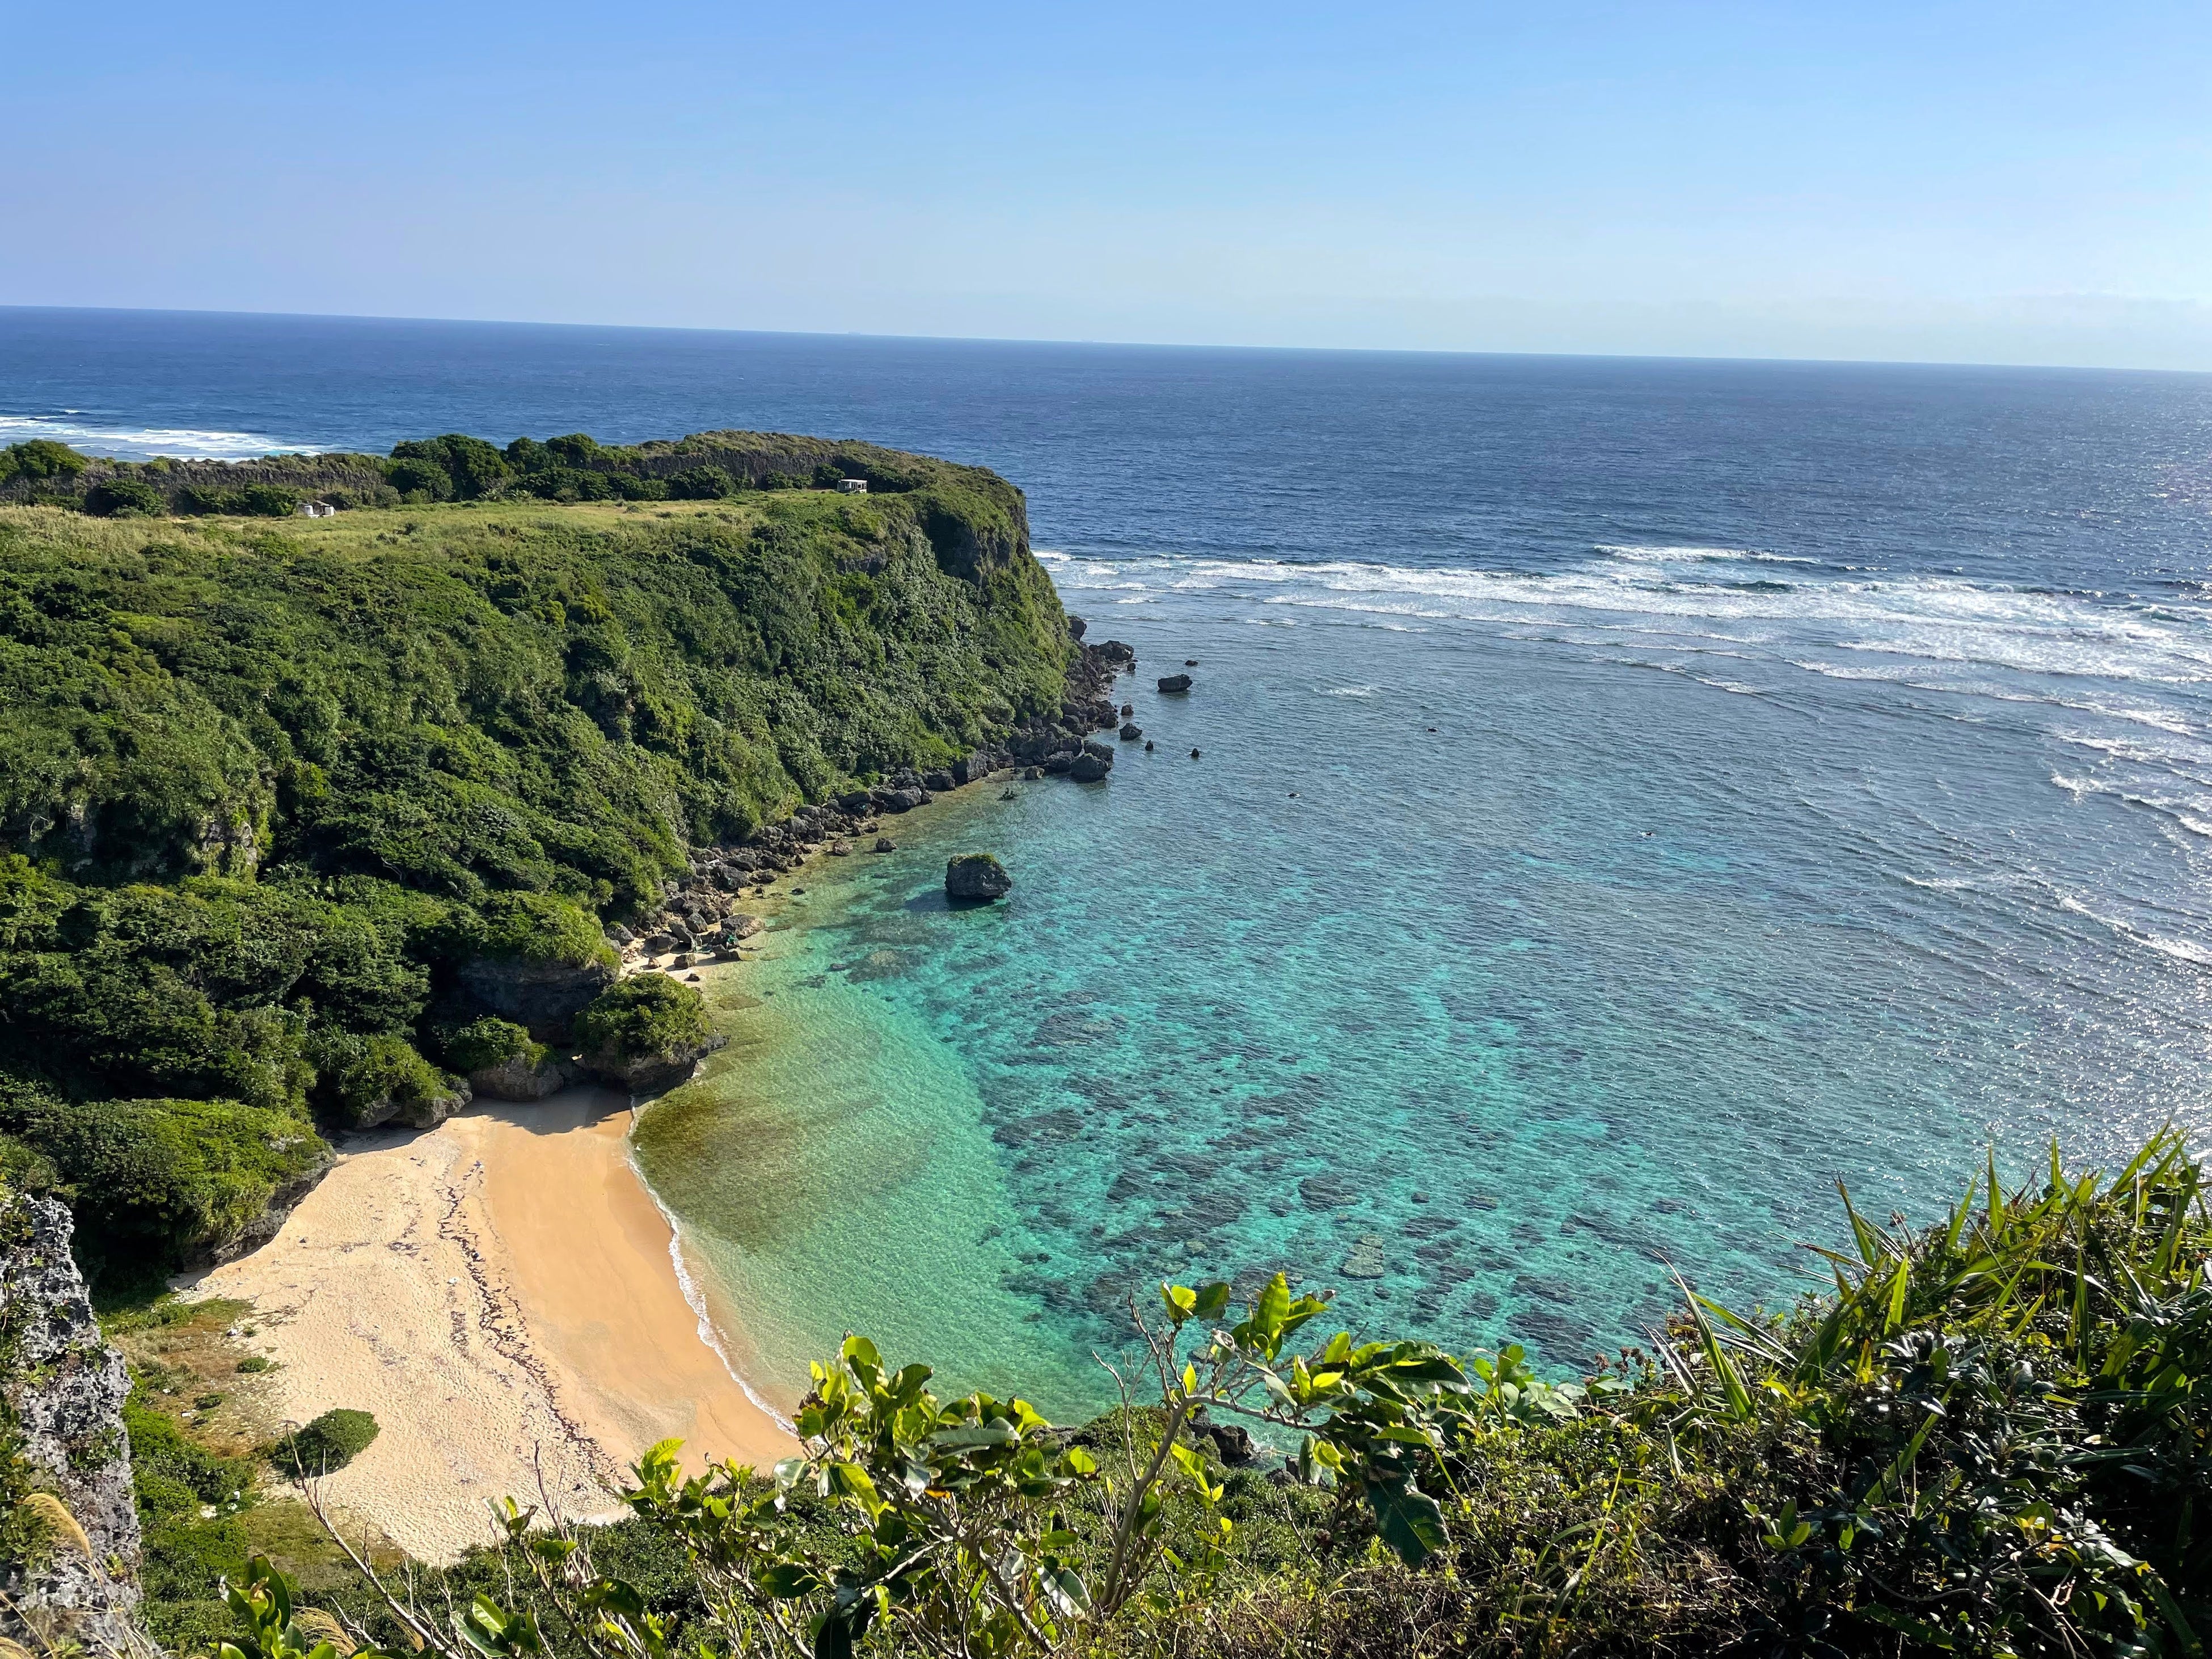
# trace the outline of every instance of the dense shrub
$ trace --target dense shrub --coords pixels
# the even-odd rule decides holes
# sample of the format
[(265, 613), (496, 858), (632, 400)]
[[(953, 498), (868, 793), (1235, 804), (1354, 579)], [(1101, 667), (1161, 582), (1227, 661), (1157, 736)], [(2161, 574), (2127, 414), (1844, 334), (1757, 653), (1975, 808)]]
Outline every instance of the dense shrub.
[(174, 1420), (155, 1407), (143, 1381), (123, 1409), (144, 1549), (139, 1579), (150, 1632), (177, 1652), (226, 1633), (226, 1610), (216, 1588), (220, 1580), (242, 1578), (250, 1552), (239, 1510), (255, 1495), (255, 1469), (250, 1459), (219, 1456), (186, 1437)]
[(386, 481), (409, 502), (436, 502), (453, 499), (456, 489), (453, 477), (438, 460), (427, 457), (408, 457), (395, 460), (386, 471)]
[(380, 1427), (370, 1413), (339, 1407), (325, 1413), (278, 1441), (270, 1449), (270, 1460), (281, 1472), (313, 1478), (343, 1468), (376, 1439)]
[(173, 504), (179, 513), (196, 516), (239, 512), (239, 497), (236, 493), (206, 484), (189, 483), (180, 488)]
[(234, 514), (248, 516), (285, 517), (296, 514), (304, 497), (301, 490), (281, 485), (257, 482), (235, 490), (226, 490), (209, 484), (188, 483), (179, 489), (173, 504), (177, 511), (190, 515)]
[(0, 485), (19, 479), (39, 481), (74, 478), (89, 465), (88, 459), (64, 445), (50, 440), (34, 439), (0, 447)]
[(549, 501), (568, 501), (617, 500), (624, 497), (626, 479), (605, 472), (557, 465), (526, 475), (514, 483), (514, 490)]
[(542, 964), (577, 966), (597, 962), (611, 968), (619, 961), (596, 918), (576, 902), (553, 894), (527, 891), (491, 893), (474, 908), (455, 912), (447, 952), (453, 956), (483, 956)]
[(493, 1016), (473, 1021), (453, 1032), (445, 1045), (445, 1061), (457, 1072), (467, 1074), (499, 1066), (512, 1060), (526, 1059), (535, 1062), (550, 1052), (546, 1047), (533, 1041), (525, 1027)]
[(173, 1269), (237, 1239), (264, 1211), (273, 1193), (319, 1168), (328, 1155), (306, 1117), (217, 1100), (66, 1100), (19, 1089), (0, 1103), (0, 1125), (44, 1158), (73, 1193), (84, 1247), (96, 1269), (153, 1271)]
[(576, 1017), (574, 1028), (576, 1042), (582, 1052), (613, 1061), (667, 1054), (703, 1043), (712, 1034), (703, 999), (696, 990), (664, 974), (637, 974), (611, 987)]
[(671, 476), (666, 482), (671, 498), (699, 500), (724, 498), (734, 493), (736, 487), (729, 473), (721, 468), (708, 465), (684, 469)]
[(239, 510), (248, 516), (285, 517), (296, 514), (303, 499), (301, 491), (285, 486), (265, 483), (250, 483), (239, 493)]
[(159, 516), (167, 512), (167, 500), (161, 491), (143, 479), (130, 476), (118, 476), (101, 480), (90, 487), (84, 497), (85, 511), (98, 517)]
[(454, 1095), (454, 1084), (403, 1037), (386, 1033), (362, 1036), (349, 1033), (333, 1033), (318, 1054), (325, 1098), (349, 1127), (383, 1122), (395, 1114), (412, 1118)]
[[(416, 486), (436, 491), (441, 477), (444, 494), (434, 497), (473, 499), (486, 495), (510, 476), (514, 470), (497, 447), (483, 440), (453, 433), (435, 439), (401, 442), (392, 450), (395, 474), (400, 465), (410, 468), (406, 477), (425, 480), (421, 486), (402, 483), (394, 477), (395, 487), (404, 489)], [(435, 467), (438, 477), (432, 477), (428, 467)]]

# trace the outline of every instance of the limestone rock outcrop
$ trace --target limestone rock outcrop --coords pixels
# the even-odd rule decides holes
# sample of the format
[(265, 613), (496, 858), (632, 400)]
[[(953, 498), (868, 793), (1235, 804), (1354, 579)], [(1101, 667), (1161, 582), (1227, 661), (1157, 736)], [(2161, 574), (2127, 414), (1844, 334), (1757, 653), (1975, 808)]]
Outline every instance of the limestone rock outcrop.
[(88, 1551), (57, 1523), (24, 1559), (0, 1561), (0, 1635), (38, 1651), (151, 1652), (135, 1626), (142, 1546), (128, 1443), (119, 1412), (131, 1387), (124, 1360), (102, 1338), (71, 1252), (72, 1220), (65, 1206), (41, 1196), (0, 1194), (0, 1391), (20, 1437), (20, 1462), (9, 1485), (48, 1494), (81, 1531)]

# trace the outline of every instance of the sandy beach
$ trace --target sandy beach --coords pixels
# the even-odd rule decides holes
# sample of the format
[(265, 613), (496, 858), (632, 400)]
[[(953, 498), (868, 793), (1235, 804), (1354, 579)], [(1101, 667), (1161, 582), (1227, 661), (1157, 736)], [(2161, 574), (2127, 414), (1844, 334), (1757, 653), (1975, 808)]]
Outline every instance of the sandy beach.
[(270, 1378), (278, 1410), (298, 1422), (338, 1406), (370, 1410), (382, 1428), (376, 1443), (327, 1484), (334, 1501), (370, 1518), (417, 1559), (440, 1562), (490, 1536), (484, 1505), (507, 1493), (535, 1503), (541, 1486), (570, 1515), (603, 1515), (615, 1507), (609, 1488), (641, 1450), (663, 1437), (684, 1438), (689, 1463), (727, 1456), (763, 1467), (795, 1449), (786, 1430), (743, 1389), (702, 1336), (671, 1261), (671, 1228), (627, 1160), (628, 1102), (608, 1090), (579, 1087), (536, 1104), (478, 1107), (428, 1132), (392, 1131), (349, 1139), (337, 1166), (262, 1249), (205, 1274), (188, 1294), (238, 1297), (256, 1308), (248, 1346), (277, 1362)]

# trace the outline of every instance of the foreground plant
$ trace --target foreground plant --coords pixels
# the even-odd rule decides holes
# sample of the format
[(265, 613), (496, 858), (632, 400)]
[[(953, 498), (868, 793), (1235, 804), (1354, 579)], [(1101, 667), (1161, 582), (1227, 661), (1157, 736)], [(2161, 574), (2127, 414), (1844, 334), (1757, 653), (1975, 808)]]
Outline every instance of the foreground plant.
[[(2160, 1133), (2112, 1180), (2063, 1170), (2008, 1192), (1990, 1164), (1942, 1224), (1920, 1231), (1867, 1221), (1843, 1194), (1853, 1249), (1824, 1253), (1835, 1287), (1783, 1316), (1733, 1312), (1685, 1285), (1682, 1313), (1650, 1344), (1575, 1384), (1536, 1377), (1517, 1346), (1459, 1360), (1425, 1343), (1306, 1339), (1329, 1303), (1275, 1276), (1240, 1304), (1230, 1285), (1162, 1285), (1157, 1312), (1135, 1310), (1134, 1362), (1112, 1366), (1123, 1407), (1072, 1434), (1018, 1399), (937, 1397), (926, 1365), (893, 1370), (859, 1336), (814, 1371), (795, 1423), (805, 1450), (764, 1477), (730, 1462), (685, 1479), (672, 1441), (649, 1451), (623, 1498), (637, 1518), (681, 1543), (701, 1607), (680, 1632), (634, 1587), (592, 1566), (592, 1530), (510, 1501), (500, 1513), (514, 1593), (430, 1613), (357, 1561), (411, 1649), (464, 1659), (568, 1651), (605, 1659), (909, 1653), (965, 1659), (1076, 1651), (1229, 1658), (1292, 1653), (1989, 1655), (2195, 1659), (2212, 1616), (2212, 1292), (2203, 1170), (2176, 1133)], [(1291, 1560), (1261, 1559), (1238, 1522), (1263, 1495), (1306, 1489)], [(1217, 1455), (1240, 1419), (1287, 1453), (1273, 1476), (1228, 1472)], [(241, 1614), (274, 1659), (266, 1585)]]

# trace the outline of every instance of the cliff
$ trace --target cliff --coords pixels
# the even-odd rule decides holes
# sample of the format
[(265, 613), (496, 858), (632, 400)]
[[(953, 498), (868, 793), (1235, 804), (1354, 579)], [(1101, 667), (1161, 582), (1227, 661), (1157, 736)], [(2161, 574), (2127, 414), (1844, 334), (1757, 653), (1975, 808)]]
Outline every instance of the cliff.
[[(704, 850), (740, 844), (809, 804), (943, 766), (1063, 717), (1078, 652), (1048, 577), (1030, 554), (1020, 491), (984, 471), (863, 446), (764, 434), (716, 433), (619, 449), (579, 438), (493, 447), (453, 436), (400, 447), (393, 458), (279, 458), (240, 468), (82, 465), (34, 479), (46, 496), (84, 501), (102, 477), (167, 493), (103, 517), (54, 505), (0, 507), (0, 1158), (45, 1158), (74, 1205), (94, 1270), (148, 1273), (225, 1255), (247, 1244), (320, 1173), (323, 1130), (392, 1118), (429, 1121), (465, 1098), (455, 1033), (493, 1015), (550, 1040), (606, 985), (612, 961), (602, 928), (654, 913)], [(171, 517), (164, 506), (245, 498), (258, 479), (362, 465), (410, 504), (280, 520), (218, 512)], [(866, 477), (866, 495), (804, 485)]]

